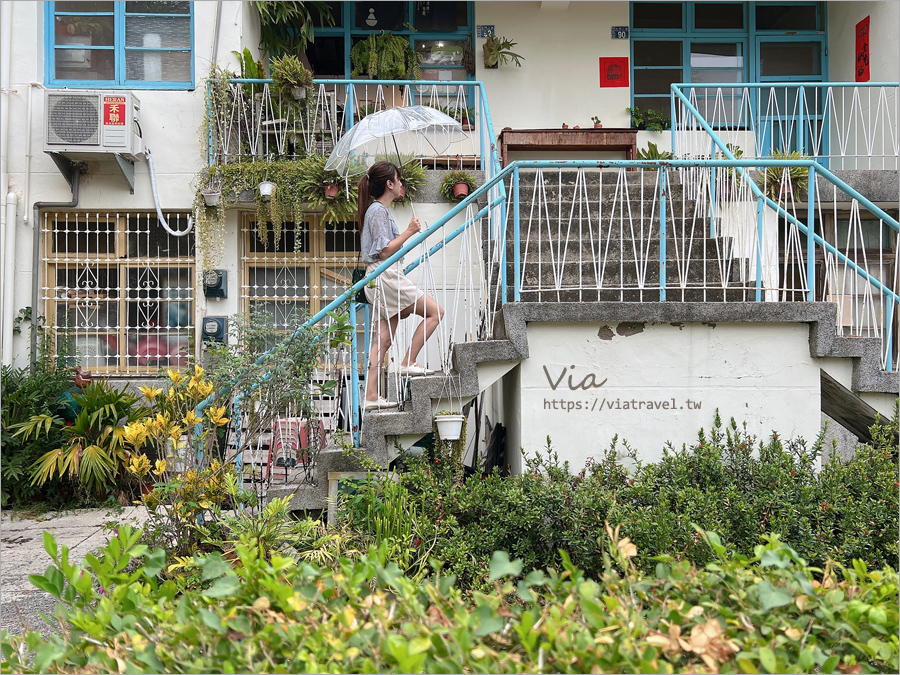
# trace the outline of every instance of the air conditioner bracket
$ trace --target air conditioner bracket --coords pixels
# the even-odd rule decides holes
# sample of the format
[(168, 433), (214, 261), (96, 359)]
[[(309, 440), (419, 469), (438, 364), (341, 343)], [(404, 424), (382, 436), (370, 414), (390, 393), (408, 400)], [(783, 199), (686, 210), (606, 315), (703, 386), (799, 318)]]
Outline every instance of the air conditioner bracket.
[(129, 185), (131, 195), (134, 195), (134, 186), (135, 182), (134, 178), (135, 172), (135, 162), (124, 157), (123, 155), (116, 153), (114, 156), (125, 178)]
[(53, 152), (48, 153), (68, 183), (71, 189), (73, 189), (76, 176), (79, 173), (84, 173), (84, 163), (74, 161), (61, 154)]

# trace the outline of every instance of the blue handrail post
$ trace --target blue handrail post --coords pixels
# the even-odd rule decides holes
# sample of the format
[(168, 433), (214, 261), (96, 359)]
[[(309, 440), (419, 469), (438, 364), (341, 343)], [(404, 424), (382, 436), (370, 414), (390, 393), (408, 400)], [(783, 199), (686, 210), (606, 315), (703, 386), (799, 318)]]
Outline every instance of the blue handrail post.
[[(805, 88), (802, 84), (798, 89), (798, 93), (797, 94), (799, 98), (798, 105), (799, 110), (797, 127), (798, 141), (798, 149), (801, 154), (806, 155), (805, 151), (806, 147), (804, 129), (804, 114), (805, 92)], [(790, 150), (789, 146), (786, 150)]]
[(885, 370), (889, 372), (893, 370), (893, 327), (894, 309), (898, 304), (895, 298), (883, 295), (882, 297), (889, 303), (887, 314), (885, 342), (886, 347)]
[(756, 288), (755, 301), (762, 302), (762, 257), (761, 253), (762, 249), (763, 233), (764, 202), (761, 196), (757, 201), (757, 234), (756, 257), (756, 275), (755, 284)]
[[(513, 179), (512, 183), (513, 193), (514, 219), (513, 238), (514, 252), (513, 267), (514, 301), (519, 302), (521, 297), (520, 292), (521, 283), (520, 274), (520, 257), (521, 253), (520, 246), (520, 174), (519, 167), (516, 166), (513, 173)], [(506, 294), (504, 288), (504, 298)]]
[(666, 221), (666, 171), (665, 167), (659, 166), (659, 175), (660, 207), (660, 261), (659, 265), (660, 281), (660, 302), (666, 301), (666, 278), (667, 274), (666, 265), (666, 234), (667, 230)]
[(810, 165), (809, 170), (808, 197), (807, 226), (807, 268), (806, 273), (808, 290), (807, 291), (807, 300), (812, 303), (815, 299), (815, 241), (814, 237), (815, 225), (815, 198), (816, 176), (815, 165)]
[(345, 131), (349, 131), (354, 125), (354, 86), (351, 82), (346, 85), (346, 95), (344, 119)]
[(351, 395), (350, 399), (351, 411), (351, 427), (353, 440), (356, 447), (359, 447), (360, 426), (359, 413), (359, 379), (357, 345), (357, 325), (356, 314), (357, 310), (355, 301), (352, 295), (349, 304), (349, 322), (352, 327), (351, 338)]

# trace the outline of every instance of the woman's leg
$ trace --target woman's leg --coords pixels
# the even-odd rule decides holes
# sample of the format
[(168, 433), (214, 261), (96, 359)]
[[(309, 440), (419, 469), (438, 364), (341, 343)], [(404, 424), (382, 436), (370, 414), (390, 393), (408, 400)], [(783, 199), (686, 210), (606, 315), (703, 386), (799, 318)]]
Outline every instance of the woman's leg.
[(379, 320), (373, 333), (370, 337), (370, 344), (369, 361), (366, 376), (366, 400), (375, 401), (379, 396), (378, 387), (382, 362), (392, 342), (392, 336), (396, 330), (400, 315), (396, 315), (388, 320)]
[(401, 312), (401, 317), (404, 318), (412, 314), (419, 316), (424, 319), (417, 328), (411, 341), (409, 350), (400, 363), (401, 367), (412, 365), (427, 340), (432, 334), (444, 316), (444, 310), (434, 299), (422, 293), (415, 303)]

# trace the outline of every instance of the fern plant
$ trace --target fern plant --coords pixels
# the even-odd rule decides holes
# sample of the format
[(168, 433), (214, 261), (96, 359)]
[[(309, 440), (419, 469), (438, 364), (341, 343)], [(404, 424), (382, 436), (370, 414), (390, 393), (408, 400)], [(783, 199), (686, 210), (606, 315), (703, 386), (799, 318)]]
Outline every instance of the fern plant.
[(464, 170), (452, 170), (447, 173), (442, 180), (439, 189), (439, 193), (446, 201), (451, 202), (461, 201), (462, 197), (456, 197), (454, 194), (454, 186), (460, 183), (465, 183), (468, 187), (470, 193), (476, 189), (477, 185), (473, 176)]
[(396, 36), (389, 32), (369, 35), (351, 48), (351, 76), (356, 77), (365, 74), (374, 79), (383, 80), (413, 80), (421, 78), (421, 55), (415, 52), (406, 37)]
[[(760, 179), (763, 183), (759, 186), (764, 189), (766, 196), (776, 201), (782, 200), (782, 195), (786, 201), (789, 194), (795, 200), (800, 194), (808, 189), (808, 171), (806, 167), (793, 166), (791, 167), (767, 167)], [(786, 152), (782, 150), (777, 150), (772, 153), (772, 159), (798, 160), (808, 159), (808, 157), (798, 151)]]
[[(335, 171), (325, 171), (325, 165), (328, 158), (322, 155), (305, 158), (306, 170), (299, 180), (299, 192), (302, 201), (308, 203), (312, 209), (322, 209), (324, 223), (335, 223), (353, 220), (356, 214), (358, 195), (358, 188), (355, 181), (347, 181)], [(325, 190), (326, 185), (340, 185), (340, 190), (337, 196), (332, 199), (326, 197)]]

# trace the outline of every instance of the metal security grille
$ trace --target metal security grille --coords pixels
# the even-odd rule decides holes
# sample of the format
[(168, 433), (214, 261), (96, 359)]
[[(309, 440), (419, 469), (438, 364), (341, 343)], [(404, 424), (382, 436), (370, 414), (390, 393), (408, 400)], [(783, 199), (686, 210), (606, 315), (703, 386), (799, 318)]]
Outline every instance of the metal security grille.
[[(42, 296), (45, 324), (54, 334), (57, 353), (68, 357), (70, 362), (107, 375), (155, 375), (161, 368), (185, 366), (193, 347), (195, 280), (193, 234), (178, 238), (170, 236), (159, 224), (155, 214), (87, 213), (62, 212), (42, 214)], [(171, 227), (181, 231), (186, 225), (187, 213), (166, 214)]]
[(267, 243), (263, 245), (256, 233), (257, 223), (249, 217), (243, 222), (243, 261), (242, 298), (244, 311), (266, 311), (279, 331), (288, 331), (297, 328), (307, 315), (314, 314), (345, 290), (351, 283), (353, 270), (357, 265), (359, 238), (356, 222), (349, 222), (325, 225), (319, 217), (313, 216), (299, 222), (284, 221), (280, 238), (276, 242), (269, 222)]

